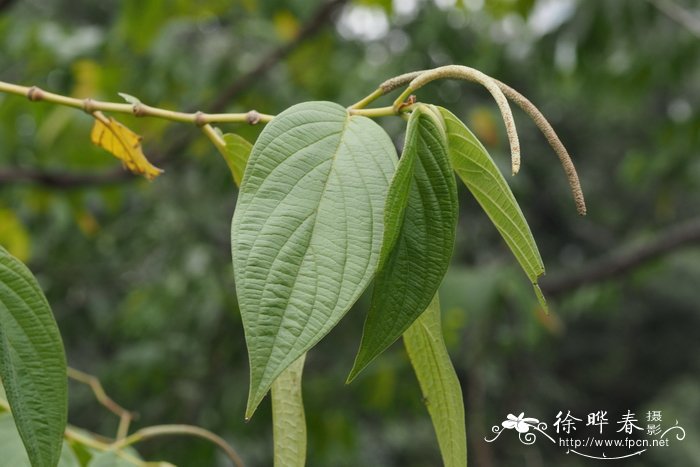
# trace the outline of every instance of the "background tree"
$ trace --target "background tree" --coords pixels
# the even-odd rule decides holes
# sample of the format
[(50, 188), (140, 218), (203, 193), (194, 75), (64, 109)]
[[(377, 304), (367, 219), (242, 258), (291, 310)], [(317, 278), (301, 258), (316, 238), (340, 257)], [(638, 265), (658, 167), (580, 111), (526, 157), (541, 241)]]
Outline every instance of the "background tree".
[[(277, 112), (300, 101), (326, 99), (350, 104), (386, 78), (407, 71), (454, 63), (470, 65), (517, 87), (543, 108), (576, 160), (590, 208), (587, 218), (576, 217), (561, 171), (535, 127), (516, 113), (524, 148), (522, 173), (509, 180), (536, 237), (549, 273), (542, 286), (551, 299), (552, 314), (538, 314), (528, 286), (485, 216), (462, 195), (457, 254), (441, 293), (448, 343), (465, 391), (471, 462), (475, 465), (586, 465), (583, 461), (546, 448), (484, 443), (481, 439), (506, 413), (523, 411), (553, 419), (558, 410), (627, 412), (657, 409), (685, 424), (689, 437), (671, 450), (657, 451), (619, 465), (695, 465), (700, 401), (697, 287), (699, 277), (700, 125), (700, 50), (692, 2), (463, 1), (332, 2), (124, 1), (98, 2), (49, 0), (41, 2), (0, 2), (0, 80), (33, 85), (72, 96), (116, 99), (116, 92), (127, 92), (152, 105), (189, 110)], [(146, 152), (167, 173), (151, 184), (134, 177), (86, 142), (92, 120), (73, 111), (0, 95), (0, 242), (32, 267), (52, 304), (72, 365), (98, 375), (117, 401), (140, 412), (139, 425), (176, 421), (201, 425), (231, 439), (251, 466), (270, 464), (269, 406), (264, 404), (252, 422), (243, 425), (248, 375), (242, 328), (234, 294), (228, 235), (236, 192), (224, 164), (209, 143), (192, 130), (154, 120), (124, 121), (144, 135)], [(342, 385), (356, 352), (364, 302), (308, 357), (304, 391), (309, 431), (309, 465), (435, 465), (440, 458), (417, 385), (399, 383), (414, 378), (401, 348), (385, 354), (349, 387)], [(420, 90), (420, 98), (443, 103), (458, 111), (506, 169), (508, 145), (489, 95), (477, 87), (448, 81)], [(214, 448), (196, 440), (178, 444), (156, 441), (143, 445), (142, 452), (186, 465), (216, 464)], [(97, 431), (113, 431), (116, 419), (96, 414), (93, 398), (82, 386), (71, 386), (71, 421)], [(388, 119), (385, 123), (400, 143), (402, 124)], [(251, 141), (260, 128), (240, 127)]]

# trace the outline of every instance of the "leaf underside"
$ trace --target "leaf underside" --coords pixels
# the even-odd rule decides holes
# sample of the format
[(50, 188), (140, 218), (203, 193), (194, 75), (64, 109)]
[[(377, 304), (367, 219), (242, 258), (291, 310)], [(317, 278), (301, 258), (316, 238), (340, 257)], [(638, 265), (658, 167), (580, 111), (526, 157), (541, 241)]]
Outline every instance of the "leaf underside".
[(447, 270), (453, 252), (458, 212), (456, 181), (447, 157), (447, 144), (442, 118), (427, 106), (421, 106), (410, 115), (403, 154), (389, 190), (385, 220), (385, 233), (380, 262), (380, 270), (376, 278), (372, 299), (355, 364), (348, 377), (349, 382), (367, 365), (400, 337), (403, 333), (429, 305), (438, 289)]
[(67, 421), (67, 378), (66, 361), (61, 337), (49, 305), (36, 280), (27, 267), (0, 246), (0, 376), (20, 435), (33, 466), (55, 466), (60, 456), (63, 434)]
[[(23, 447), (21, 439), (17, 431), (12, 415), (8, 413), (0, 413), (0, 465), (11, 467), (26, 467), (43, 465), (47, 464), (31, 464), (27, 453)], [(60, 467), (80, 467), (80, 463), (67, 441), (62, 441), (61, 447), (61, 451), (57, 466)]]
[(283, 371), (280, 375), (272, 384), (271, 391), (273, 422), (274, 456), (274, 467), (304, 467), (306, 460), (307, 433), (302, 394), (302, 376), (306, 354), (305, 354)]
[(479, 203), (501, 235), (533, 285), (537, 297), (542, 306), (546, 309), (546, 303), (537, 283), (538, 277), (546, 272), (536, 244), (526, 220), (505, 179), (484, 147), (468, 128), (453, 114), (448, 110), (440, 107), (439, 110), (444, 118), (448, 138), (449, 158), (453, 168)]
[(467, 454), (465, 412), (460, 384), (445, 345), (442, 332), (440, 308), (438, 296), (436, 294), (434, 299), (426, 310), (406, 331), (403, 336), (405, 346), (420, 386), (438, 441), (443, 461), (445, 467), (467, 467)]
[(341, 106), (328, 102), (308, 102), (293, 106), (280, 114), (266, 126), (254, 146), (243, 179), (232, 224), (232, 252), (236, 287), (248, 348), (251, 370), (251, 381), (246, 417), (250, 417), (278, 375), (332, 329), (362, 293), (375, 273), (379, 258), (383, 229), (383, 215), (389, 181), (395, 169), (397, 156), (390, 138), (377, 124), (365, 117), (352, 116)]

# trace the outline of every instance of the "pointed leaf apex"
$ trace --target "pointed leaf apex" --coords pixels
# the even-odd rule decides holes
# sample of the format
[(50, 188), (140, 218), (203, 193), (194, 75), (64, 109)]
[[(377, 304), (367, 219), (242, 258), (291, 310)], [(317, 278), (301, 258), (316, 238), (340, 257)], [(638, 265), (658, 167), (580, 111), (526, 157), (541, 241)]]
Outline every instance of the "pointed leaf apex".
[(545, 297), (538, 284), (534, 282), (533, 286), (535, 294), (537, 298), (538, 302), (545, 312), (545, 313), (549, 314), (549, 308)]
[(141, 104), (141, 101), (136, 97), (126, 93), (118, 92), (117, 94), (122, 98), (128, 103), (134, 105)]
[[(305, 102), (285, 110), (265, 127), (252, 149), (242, 182), (232, 223), (232, 252), (235, 280), (251, 367), (250, 393), (245, 416), (250, 418), (276, 378), (331, 330), (362, 294), (376, 273), (382, 241), (384, 208), (390, 178), (395, 170), (397, 155), (391, 139), (382, 128), (366, 117), (349, 115), (345, 107), (329, 102)], [(364, 250), (364, 255), (349, 253)]]
[(254, 414), (267, 393), (267, 389), (261, 396), (259, 393), (259, 388), (255, 388), (251, 387), (249, 391), (249, 396), (248, 400), (245, 414), (245, 418), (246, 422), (250, 420)]

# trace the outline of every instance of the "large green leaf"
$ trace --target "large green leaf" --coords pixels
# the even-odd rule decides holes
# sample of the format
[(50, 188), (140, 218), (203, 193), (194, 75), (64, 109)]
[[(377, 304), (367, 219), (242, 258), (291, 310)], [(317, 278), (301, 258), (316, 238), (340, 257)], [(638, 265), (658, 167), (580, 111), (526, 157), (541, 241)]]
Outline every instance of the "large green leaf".
[(236, 185), (240, 187), (242, 180), (246, 165), (252, 149), (252, 144), (239, 135), (233, 133), (223, 134), (223, 138), (226, 144), (225, 149), (222, 154), (231, 171)]
[(429, 307), (406, 331), (403, 336), (404, 343), (421, 388), (422, 394), (434, 427), (445, 467), (467, 467), (467, 452), (465, 414), (461, 387), (444, 342), (441, 323), (441, 315), (438, 295), (436, 294)]
[(403, 154), (389, 190), (385, 220), (385, 235), (380, 259), (381, 268), (375, 282), (371, 305), (367, 316), (359, 351), (347, 381), (352, 380), (362, 369), (400, 337), (403, 333), (430, 304), (447, 270), (453, 251), (458, 211), (456, 181), (447, 157), (447, 142), (442, 118), (432, 106), (420, 106), (410, 115)]
[(66, 361), (61, 337), (49, 305), (36, 280), (26, 266), (0, 246), (0, 376), (19, 432), (33, 466), (56, 466), (60, 455), (63, 434), (67, 421), (67, 378)]
[[(31, 463), (22, 442), (11, 414), (3, 412), (0, 416), (0, 465), (11, 467), (19, 467), (42, 466), (47, 464)], [(57, 459), (58, 467), (80, 467), (80, 463), (68, 442), (64, 441), (59, 445), (60, 457)]]
[(449, 158), (453, 168), (482, 207), (504, 239), (533, 285), (538, 299), (546, 310), (546, 303), (537, 283), (537, 278), (544, 273), (544, 266), (530, 229), (518, 204), (503, 176), (486, 150), (480, 142), (473, 134), (456, 116), (446, 109), (439, 108), (446, 125), (449, 150)]
[(392, 141), (377, 124), (365, 117), (352, 116), (341, 106), (328, 102), (309, 102), (296, 105), (281, 113), (266, 126), (253, 148), (240, 191), (232, 224), (232, 254), (237, 293), (245, 331), (251, 368), (251, 383), (246, 417), (250, 417), (276, 377), (332, 329), (366, 288), (376, 271), (383, 234), (383, 215), (389, 181), (394, 171), (397, 157)]
[(306, 458), (307, 433), (302, 394), (302, 374), (306, 355), (304, 354), (284, 371), (280, 375), (273, 383), (271, 389), (273, 424), (274, 452), (274, 465), (278, 467), (304, 467)]

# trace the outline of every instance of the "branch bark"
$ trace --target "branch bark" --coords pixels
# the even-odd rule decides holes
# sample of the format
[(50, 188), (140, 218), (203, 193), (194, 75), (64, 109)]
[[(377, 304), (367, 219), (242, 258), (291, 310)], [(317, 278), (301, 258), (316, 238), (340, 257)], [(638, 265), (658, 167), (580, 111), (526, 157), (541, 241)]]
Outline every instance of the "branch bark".
[(699, 39), (700, 37), (700, 18), (696, 16), (691, 12), (671, 0), (648, 0), (649, 3), (670, 19), (686, 29), (689, 32)]
[(67, 189), (84, 188), (113, 185), (141, 178), (126, 170), (120, 168), (102, 172), (88, 172), (84, 173), (60, 171), (49, 171), (34, 169), (26, 169), (22, 168), (12, 169), (9, 168), (0, 170), (0, 187), (11, 184), (29, 184), (42, 186), (55, 189)]
[[(296, 37), (290, 41), (271, 51), (251, 70), (237, 78), (231, 85), (221, 92), (214, 102), (208, 106), (208, 112), (216, 113), (225, 109), (231, 101), (257, 82), (260, 76), (267, 72), (284, 59), (292, 52), (303, 43), (318, 34), (331, 20), (333, 16), (349, 0), (331, 0), (320, 7), (302, 27)], [(0, 170), (0, 189), (3, 185), (14, 184), (32, 184), (54, 189), (73, 189), (111, 185), (132, 181), (139, 178), (129, 172), (120, 168), (103, 172), (77, 173), (73, 172), (7, 168)], [(181, 153), (191, 140), (191, 136), (187, 134), (182, 134), (157, 157), (151, 158), (155, 161), (165, 159), (164, 155)]]
[(271, 51), (251, 70), (241, 76), (219, 95), (218, 99), (208, 108), (209, 112), (214, 113), (223, 111), (228, 104), (245, 90), (254, 85), (259, 76), (263, 75), (280, 62), (304, 42), (317, 34), (332, 18), (337, 11), (349, 1), (347, 0), (331, 0), (320, 7), (300, 30), (296, 37), (287, 43)]
[(622, 247), (584, 266), (577, 271), (567, 275), (556, 275), (543, 278), (540, 284), (541, 289), (546, 295), (553, 296), (560, 295), (583, 286), (601, 282), (620, 276), (647, 263), (676, 250), (695, 244), (700, 244), (700, 217), (669, 228), (661, 232), (652, 240), (636, 246)]
[(7, 9), (12, 6), (15, 2), (17, 0), (0, 0), (0, 12), (1, 12)]

